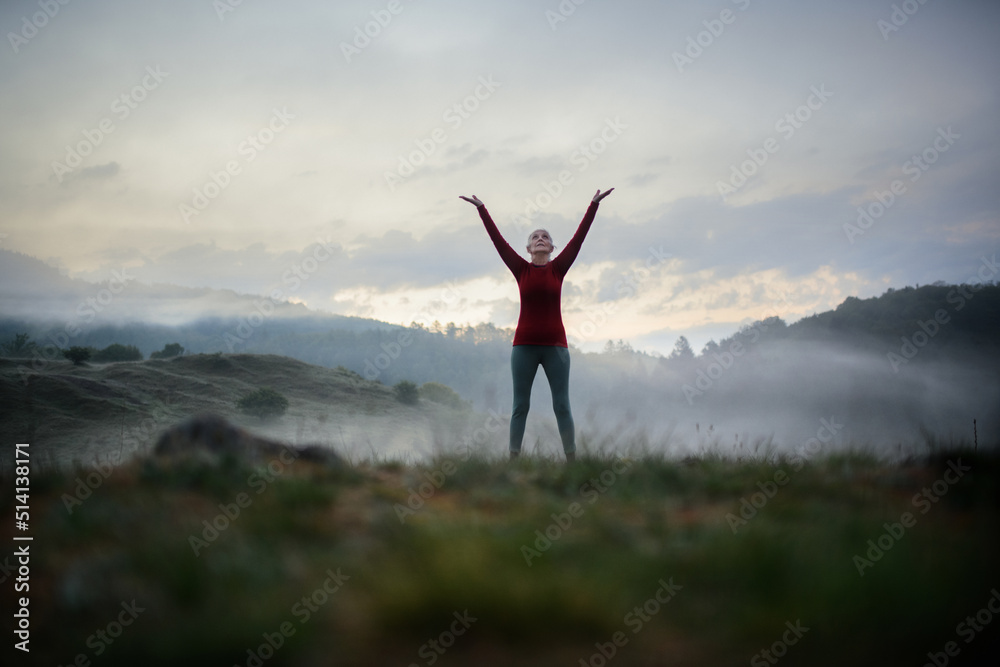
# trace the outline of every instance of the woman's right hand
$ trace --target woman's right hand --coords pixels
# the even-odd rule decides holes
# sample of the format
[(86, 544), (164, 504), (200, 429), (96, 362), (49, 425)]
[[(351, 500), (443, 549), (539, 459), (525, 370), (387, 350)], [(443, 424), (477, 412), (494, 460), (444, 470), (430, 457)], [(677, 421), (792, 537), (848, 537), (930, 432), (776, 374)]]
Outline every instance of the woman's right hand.
[(592, 202), (596, 203), (600, 203), (602, 199), (609, 195), (615, 188), (611, 188), (603, 193), (602, 194), (598, 188), (596, 195), (592, 198)]
[(484, 205), (482, 201), (477, 198), (474, 194), (472, 197), (460, 196), (460, 198), (473, 204), (478, 208)]

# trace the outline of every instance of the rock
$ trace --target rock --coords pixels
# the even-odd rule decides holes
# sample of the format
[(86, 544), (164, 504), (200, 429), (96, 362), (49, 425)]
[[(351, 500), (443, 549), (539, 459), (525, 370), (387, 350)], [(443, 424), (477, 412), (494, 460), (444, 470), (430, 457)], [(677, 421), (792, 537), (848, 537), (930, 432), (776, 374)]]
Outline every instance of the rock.
[(336, 452), (323, 446), (311, 445), (300, 447), (279, 442), (258, 436), (229, 422), (220, 416), (212, 414), (201, 414), (193, 417), (168, 429), (160, 436), (154, 449), (154, 455), (162, 457), (193, 456), (216, 460), (224, 456), (233, 456), (254, 463), (274, 459), (284, 454), (283, 459), (292, 458), (333, 467), (343, 466), (344, 461)]

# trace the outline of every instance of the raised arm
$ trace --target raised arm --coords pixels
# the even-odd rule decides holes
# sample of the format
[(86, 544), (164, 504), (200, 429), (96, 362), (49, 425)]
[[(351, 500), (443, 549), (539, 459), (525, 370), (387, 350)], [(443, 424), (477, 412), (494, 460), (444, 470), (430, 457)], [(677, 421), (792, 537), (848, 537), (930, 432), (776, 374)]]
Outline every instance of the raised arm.
[(471, 203), (476, 206), (485, 227), (501, 258), (512, 273), (517, 279), (528, 262), (514, 251), (504, 239), (491, 217), (482, 201), (475, 196), (470, 197), (460, 196), (460, 198)]
[(574, 235), (561, 252), (553, 261), (554, 269), (564, 275), (574, 262), (582, 246), (584, 240), (596, 215), (600, 201), (611, 193), (614, 187), (603, 193), (598, 190), (594, 197)]

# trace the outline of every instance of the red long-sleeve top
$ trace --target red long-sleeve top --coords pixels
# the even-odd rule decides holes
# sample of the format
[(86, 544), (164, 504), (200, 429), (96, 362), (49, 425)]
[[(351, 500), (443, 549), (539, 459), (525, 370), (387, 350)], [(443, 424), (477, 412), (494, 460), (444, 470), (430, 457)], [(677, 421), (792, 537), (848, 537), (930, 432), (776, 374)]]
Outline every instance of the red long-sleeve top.
[(520, 312), (512, 346), (523, 345), (543, 345), (568, 347), (566, 335), (561, 316), (561, 289), (564, 277), (577, 256), (598, 209), (598, 202), (592, 202), (573, 237), (559, 255), (543, 266), (537, 266), (521, 257), (504, 239), (484, 206), (478, 207), (482, 221), (500, 256), (517, 281), (520, 295)]

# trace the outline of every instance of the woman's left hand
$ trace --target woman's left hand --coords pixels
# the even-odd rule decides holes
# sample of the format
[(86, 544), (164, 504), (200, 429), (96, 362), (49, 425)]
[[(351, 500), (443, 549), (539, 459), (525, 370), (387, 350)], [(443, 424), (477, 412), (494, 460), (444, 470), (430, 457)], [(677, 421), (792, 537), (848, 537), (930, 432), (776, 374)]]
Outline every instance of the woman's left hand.
[(592, 200), (594, 203), (598, 203), (604, 198), (610, 194), (615, 188), (612, 188), (603, 193), (601, 193), (599, 189)]

